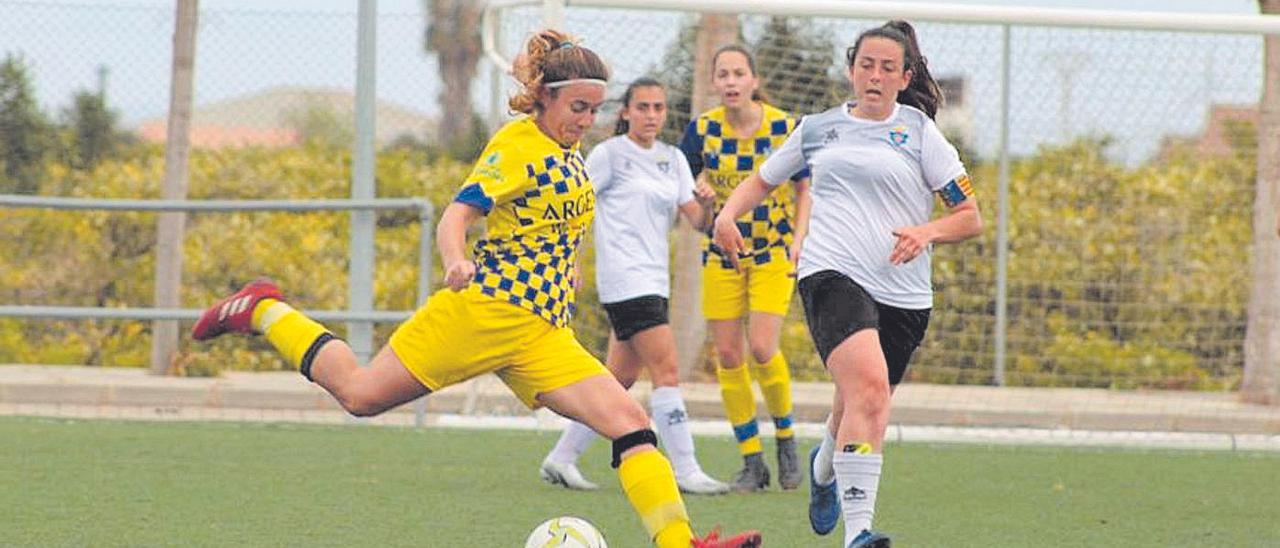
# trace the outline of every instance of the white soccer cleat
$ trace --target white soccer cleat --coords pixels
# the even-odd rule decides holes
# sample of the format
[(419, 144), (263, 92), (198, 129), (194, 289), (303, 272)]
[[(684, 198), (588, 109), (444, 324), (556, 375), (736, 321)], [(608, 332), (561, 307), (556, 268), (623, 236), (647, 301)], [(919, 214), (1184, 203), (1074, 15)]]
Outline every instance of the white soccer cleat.
[(730, 485), (712, 478), (703, 472), (699, 471), (686, 477), (677, 477), (677, 484), (680, 491), (687, 494), (708, 495), (719, 495), (728, 493), (731, 489)]
[(598, 490), (599, 486), (585, 479), (575, 464), (569, 463), (567, 464), (546, 460), (541, 464), (540, 475), (543, 480), (551, 484), (565, 487), (572, 490), (592, 491)]

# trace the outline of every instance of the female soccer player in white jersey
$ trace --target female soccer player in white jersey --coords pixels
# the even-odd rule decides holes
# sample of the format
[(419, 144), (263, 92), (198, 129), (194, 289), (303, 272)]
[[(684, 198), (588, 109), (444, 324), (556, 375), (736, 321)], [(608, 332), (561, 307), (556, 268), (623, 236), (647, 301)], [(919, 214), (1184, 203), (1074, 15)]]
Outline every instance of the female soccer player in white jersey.
[[(480, 374), (494, 373), (531, 409), (542, 405), (587, 424), (613, 441), (613, 459), (626, 495), (655, 545), (674, 548), (759, 546), (761, 536), (753, 531), (728, 538), (695, 539), (670, 463), (656, 448), (656, 435), (649, 428), (649, 417), (598, 361), (578, 343), (568, 323), (574, 298), (570, 272), (593, 211), (594, 192), (577, 145), (603, 102), (608, 69), (596, 54), (559, 31), (544, 30), (531, 37), (513, 69), (524, 90), (509, 101), (513, 111), (525, 114), (501, 128), (490, 141), (453, 202), (444, 210), (436, 235), (444, 265), (446, 285), (392, 334), (389, 342), (366, 367), (360, 367), (350, 347), (319, 324), (286, 304), (279, 289), (267, 280), (254, 281), (205, 312), (192, 330), (194, 339), (205, 340), (230, 332), (264, 335), (304, 376), (325, 388), (353, 415), (373, 415)], [(486, 231), (469, 258), (465, 249), (467, 227), (487, 215)]]
[[(697, 494), (722, 494), (729, 491), (729, 486), (706, 475), (697, 461), (686, 409), (680, 392), (674, 338), (667, 321), (670, 286), (668, 234), (678, 210), (697, 230), (709, 229), (716, 196), (708, 184), (696, 185), (683, 154), (675, 147), (656, 140), (667, 116), (666, 90), (658, 81), (643, 77), (627, 86), (614, 136), (596, 146), (587, 157), (586, 168), (596, 191), (595, 237), (597, 289), (611, 326), (606, 364), (624, 387), (630, 387), (647, 366), (654, 388), (649, 402), (657, 432), (673, 465), (680, 491)], [(597, 435), (583, 423), (571, 422), (541, 466), (541, 476), (546, 481), (573, 489), (592, 490), (598, 487), (583, 478), (575, 462)]]
[[(862, 33), (846, 55), (854, 95), (852, 101), (822, 113), (805, 117), (783, 146), (735, 190), (714, 224), (715, 242), (731, 256), (744, 245), (733, 219), (754, 205), (797, 170), (807, 165), (811, 170), (813, 205), (810, 228), (798, 265), (799, 287), (811, 335), (837, 387), (825, 440), (810, 454), (811, 474), (810, 522), (817, 534), (829, 534), (843, 513), (845, 547), (889, 547), (889, 537), (870, 529), (882, 466), (881, 446), (888, 420), (892, 390), (902, 379), (911, 356), (923, 338), (932, 305), (930, 245), (962, 241), (981, 233), (982, 222), (965, 167), (933, 121), (941, 95), (920, 53), (913, 28), (904, 21), (894, 21)], [(934, 194), (947, 206), (947, 213), (931, 221)]]

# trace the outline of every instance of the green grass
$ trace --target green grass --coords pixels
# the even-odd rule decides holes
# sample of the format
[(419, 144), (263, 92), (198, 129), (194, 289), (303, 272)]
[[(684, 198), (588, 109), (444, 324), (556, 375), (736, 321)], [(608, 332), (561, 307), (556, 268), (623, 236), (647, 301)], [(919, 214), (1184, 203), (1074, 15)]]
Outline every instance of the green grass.
[[(584, 458), (584, 473), (606, 486), (600, 493), (578, 493), (551, 488), (537, 480), (536, 467), (554, 440), (553, 433), (212, 423), (160, 423), (0, 418), (0, 545), (407, 546), (450, 547), (518, 547), (534, 524), (556, 515), (581, 515), (598, 525), (614, 548), (645, 546), (643, 532), (607, 466), (608, 446), (598, 442)], [(1280, 455), (1203, 452), (1129, 451), (899, 444), (889, 446), (876, 523), (902, 547), (1025, 546), (1280, 546)], [(686, 499), (699, 531), (721, 522), (727, 529), (760, 528), (769, 547), (838, 545), (840, 541), (811, 534), (805, 515), (807, 488), (796, 492)], [(700, 439), (701, 459), (712, 474), (728, 478), (739, 459), (729, 438)]]

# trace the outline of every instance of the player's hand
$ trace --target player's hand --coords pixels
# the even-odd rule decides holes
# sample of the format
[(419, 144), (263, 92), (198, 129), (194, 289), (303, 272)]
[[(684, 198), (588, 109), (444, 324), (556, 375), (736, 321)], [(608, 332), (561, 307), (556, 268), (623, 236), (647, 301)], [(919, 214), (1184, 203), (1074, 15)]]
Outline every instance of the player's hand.
[(475, 274), (476, 269), (475, 264), (470, 260), (465, 259), (458, 260), (447, 266), (444, 278), (445, 284), (455, 292), (460, 291), (469, 285)]
[(745, 243), (737, 226), (736, 220), (722, 213), (716, 217), (713, 227), (713, 242), (720, 250), (723, 255), (731, 264), (737, 272), (741, 272), (739, 257), (745, 250)]
[(694, 189), (694, 196), (697, 203), (704, 208), (709, 209), (714, 208), (716, 196), (714, 189), (710, 185), (705, 182), (699, 182)]
[(910, 262), (924, 251), (930, 242), (926, 229), (920, 226), (914, 226), (896, 229), (892, 233), (896, 238), (895, 245), (890, 257), (891, 264), (898, 265)]
[(807, 236), (798, 234), (793, 238), (793, 242), (790, 248), (789, 257), (792, 267), (791, 277), (795, 277), (797, 272), (798, 263), (804, 241)]

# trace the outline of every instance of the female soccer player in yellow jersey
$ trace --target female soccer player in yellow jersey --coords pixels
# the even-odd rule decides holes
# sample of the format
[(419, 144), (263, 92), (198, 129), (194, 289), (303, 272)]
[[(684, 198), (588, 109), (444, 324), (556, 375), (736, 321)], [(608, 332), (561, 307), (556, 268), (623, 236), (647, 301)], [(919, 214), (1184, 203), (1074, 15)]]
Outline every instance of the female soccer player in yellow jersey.
[[(703, 254), (703, 306), (718, 358), (717, 376), (725, 409), (745, 464), (732, 483), (736, 491), (754, 491), (767, 488), (771, 476), (763, 458), (750, 379), (756, 378), (776, 427), (779, 483), (783, 489), (795, 489), (802, 479), (792, 425), (791, 382), (788, 365), (779, 348), (780, 331), (795, 287), (794, 264), (805, 234), (810, 203), (806, 170), (794, 176), (794, 193), (786, 189), (771, 194), (765, 202), (737, 218), (737, 226), (747, 243), (739, 269), (734, 267), (708, 237)], [(758, 168), (773, 149), (781, 145), (795, 126), (795, 119), (764, 101), (753, 57), (744, 47), (732, 45), (719, 49), (713, 58), (713, 84), (722, 104), (690, 121), (680, 144), (695, 175), (710, 183), (717, 193), (719, 207), (737, 185)], [(746, 367), (743, 349), (744, 316), (752, 365)]]
[[(368, 367), (360, 367), (349, 346), (284, 302), (281, 291), (266, 279), (253, 282), (205, 312), (192, 330), (194, 339), (205, 340), (227, 332), (260, 333), (309, 379), (327, 389), (347, 411), (358, 416), (371, 416), (479, 374), (494, 373), (529, 407), (545, 406), (588, 425), (613, 441), (613, 462), (625, 492), (654, 543), (661, 547), (758, 547), (761, 537), (754, 531), (723, 539), (714, 533), (703, 539), (695, 538), (669, 462), (659, 451), (646, 414), (599, 362), (578, 343), (568, 325), (574, 302), (571, 273), (583, 234), (591, 223), (595, 194), (577, 146), (603, 101), (608, 69), (596, 54), (559, 31), (544, 30), (531, 37), (513, 69), (524, 90), (509, 101), (512, 110), (527, 114), (503, 126), (490, 141), (451, 205), (445, 209), (436, 234), (448, 284), (396, 330)], [(487, 233), (476, 243), (473, 258), (465, 253), (466, 228), (487, 215)]]

